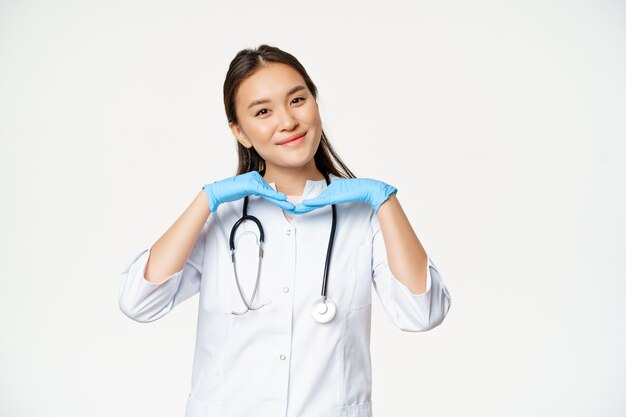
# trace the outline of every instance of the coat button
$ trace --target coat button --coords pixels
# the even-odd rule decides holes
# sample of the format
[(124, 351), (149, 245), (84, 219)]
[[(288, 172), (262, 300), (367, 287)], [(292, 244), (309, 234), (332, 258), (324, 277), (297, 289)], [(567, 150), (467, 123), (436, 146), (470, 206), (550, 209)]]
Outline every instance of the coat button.
[(286, 233), (288, 236), (291, 235), (291, 231), (289, 228), (286, 232)]
[(289, 293), (289, 288), (288, 287), (284, 287), (283, 290), (283, 292), (287, 293), (288, 291)]
[(286, 356), (284, 355), (280, 355), (280, 359), (283, 360), (287, 359), (286, 358)]

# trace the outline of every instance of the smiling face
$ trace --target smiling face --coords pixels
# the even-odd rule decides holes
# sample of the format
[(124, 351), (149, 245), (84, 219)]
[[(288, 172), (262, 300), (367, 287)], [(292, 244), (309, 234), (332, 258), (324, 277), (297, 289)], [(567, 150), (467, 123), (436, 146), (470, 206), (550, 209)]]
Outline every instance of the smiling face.
[[(301, 75), (290, 66), (282, 63), (270, 63), (259, 68), (239, 85), (236, 94), (235, 103), (238, 125), (231, 122), (229, 126), (237, 140), (247, 148), (253, 147), (265, 161), (267, 173), (277, 168), (281, 171), (302, 170), (316, 171), (314, 157), (320, 142), (322, 129), (320, 116), (316, 100), (307, 87)], [(279, 144), (287, 139), (304, 134), (302, 138), (287, 144)]]

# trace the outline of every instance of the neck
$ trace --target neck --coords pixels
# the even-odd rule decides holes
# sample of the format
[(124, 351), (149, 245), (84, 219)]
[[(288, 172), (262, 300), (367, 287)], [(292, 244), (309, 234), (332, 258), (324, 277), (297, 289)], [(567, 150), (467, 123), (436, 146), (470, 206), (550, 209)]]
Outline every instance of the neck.
[(315, 181), (324, 179), (324, 175), (318, 170), (313, 161), (306, 168), (285, 168), (267, 164), (263, 178), (268, 183), (275, 182), (276, 190), (287, 195), (299, 196), (303, 194), (304, 189), (307, 180), (311, 180)]

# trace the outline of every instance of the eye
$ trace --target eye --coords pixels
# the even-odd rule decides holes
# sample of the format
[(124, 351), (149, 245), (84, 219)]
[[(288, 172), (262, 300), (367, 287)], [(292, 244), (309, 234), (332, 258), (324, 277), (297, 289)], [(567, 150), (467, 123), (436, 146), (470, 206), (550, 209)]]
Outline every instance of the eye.
[[(258, 117), (257, 116), (266, 114), (267, 113), (262, 113), (260, 112), (267, 111), (267, 109), (263, 108), (265, 109), (260, 109), (255, 115), (254, 117)], [(299, 102), (303, 101), (307, 99), (303, 97), (297, 97), (292, 100), (292, 104), (295, 100), (302, 100), (295, 103), (296, 104), (301, 103)]]

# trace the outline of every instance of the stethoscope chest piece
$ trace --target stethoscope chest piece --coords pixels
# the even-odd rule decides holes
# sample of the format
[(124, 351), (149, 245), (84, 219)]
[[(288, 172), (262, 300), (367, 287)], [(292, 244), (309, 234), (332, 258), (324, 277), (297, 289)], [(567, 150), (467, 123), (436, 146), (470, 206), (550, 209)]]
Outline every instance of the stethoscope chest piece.
[(324, 323), (328, 322), (333, 319), (336, 313), (336, 306), (333, 301), (327, 298), (321, 298), (314, 302), (311, 309), (311, 313), (315, 321), (320, 323)]

